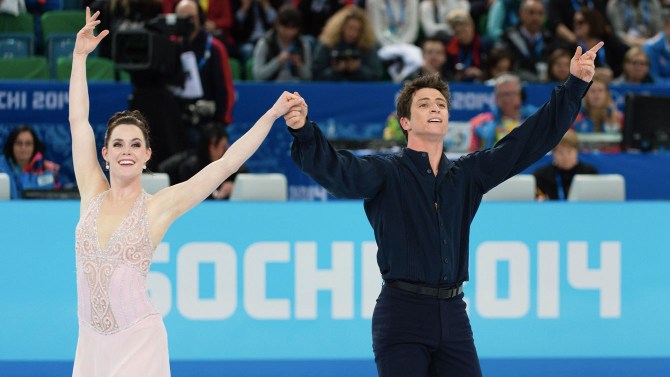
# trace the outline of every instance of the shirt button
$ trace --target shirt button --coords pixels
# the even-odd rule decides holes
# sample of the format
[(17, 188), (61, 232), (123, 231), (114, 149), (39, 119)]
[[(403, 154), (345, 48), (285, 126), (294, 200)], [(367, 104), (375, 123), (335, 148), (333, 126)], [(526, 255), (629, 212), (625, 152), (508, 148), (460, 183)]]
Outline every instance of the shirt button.
[(445, 239), (441, 242), (446, 245), (447, 244), (447, 240)]
[(429, 174), (433, 172), (432, 171), (431, 169), (427, 169), (427, 173)]
[(444, 261), (445, 264), (448, 264), (449, 263), (448, 258), (445, 258)]
[(444, 281), (448, 280), (447, 279), (447, 277), (445, 276), (441, 279)]

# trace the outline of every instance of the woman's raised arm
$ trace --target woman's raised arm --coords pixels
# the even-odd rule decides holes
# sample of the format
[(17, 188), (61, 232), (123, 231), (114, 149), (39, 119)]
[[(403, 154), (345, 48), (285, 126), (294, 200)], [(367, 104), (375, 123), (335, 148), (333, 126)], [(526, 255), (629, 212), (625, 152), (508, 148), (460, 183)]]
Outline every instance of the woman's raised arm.
[(99, 11), (91, 16), (89, 7), (86, 7), (86, 25), (78, 32), (74, 49), (69, 91), (69, 118), (72, 140), (72, 155), (76, 179), (82, 201), (82, 211), (90, 197), (108, 188), (108, 183), (98, 161), (96, 147), (93, 130), (89, 122), (89, 100), (86, 73), (86, 61), (88, 54), (94, 50), (100, 42), (109, 32), (105, 30), (94, 36), (94, 28), (100, 23), (98, 19)]
[(211, 163), (187, 181), (167, 188), (157, 193), (153, 199), (160, 212), (157, 216), (157, 220), (165, 227), (169, 226), (174, 220), (209, 196), (224, 180), (237, 171), (240, 167), (258, 148), (265, 139), (275, 121), (286, 114), (290, 110), (304, 104), (304, 100), (298, 96), (284, 91), (273, 106), (261, 116), (259, 120), (238, 140), (231, 146), (221, 158)]

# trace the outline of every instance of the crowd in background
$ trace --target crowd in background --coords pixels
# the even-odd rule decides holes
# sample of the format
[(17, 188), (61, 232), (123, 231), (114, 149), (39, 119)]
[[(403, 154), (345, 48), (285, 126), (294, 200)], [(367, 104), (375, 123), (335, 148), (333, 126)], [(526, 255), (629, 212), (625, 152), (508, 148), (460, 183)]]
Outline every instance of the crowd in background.
[[(439, 74), (445, 81), (479, 83), (494, 86), (494, 108), (471, 119), (470, 151), (491, 147), (535, 110), (524, 104), (523, 83), (562, 82), (568, 78), (570, 60), (578, 45), (586, 51), (601, 41), (605, 42), (596, 59), (596, 76), (573, 128), (578, 133), (621, 133), (624, 115), (614, 105), (609, 87), (618, 84), (670, 83), (670, 0), (199, 0), (1, 0), (0, 12), (15, 14), (28, 11), (37, 18), (48, 9), (83, 9), (86, 5), (101, 12), (101, 27), (111, 31), (100, 47), (99, 55), (114, 60), (113, 44), (116, 33), (136, 28), (162, 14), (174, 13), (191, 18), (194, 30), (188, 35), (180, 37), (184, 75), (177, 80), (143, 72), (130, 73), (133, 92), (129, 107), (143, 112), (151, 124), (162, 125), (152, 129), (155, 149), (150, 168), (160, 170), (161, 163), (171, 158), (171, 175), (174, 180), (178, 156), (193, 159), (206, 147), (213, 128), (224, 128), (232, 122), (235, 80), (285, 82), (330, 81), (366, 82), (381, 81), (403, 82), (425, 74)], [(391, 114), (384, 137), (402, 142), (404, 138)]]
[[(577, 46), (589, 48), (602, 40), (606, 43), (596, 62), (600, 74), (615, 82), (670, 82), (670, 46), (667, 35), (670, 30), (670, 0), (363, 0), (200, 0), (196, 23), (206, 35), (211, 35), (225, 46), (227, 58), (238, 60), (244, 69), (243, 78), (259, 81), (352, 81), (405, 80), (427, 61), (421, 50), (425, 41), (440, 41), (444, 48), (444, 60), (434, 68), (451, 81), (485, 82), (504, 72), (516, 73), (523, 82), (548, 82), (562, 79), (553, 75), (550, 59), (564, 50), (571, 54)], [(101, 10), (102, 27), (112, 32), (102, 46), (100, 54), (111, 58), (114, 33), (162, 14), (177, 12), (178, 0), (84, 0), (73, 7), (91, 6), (93, 10)], [(34, 0), (3, 0), (3, 4), (18, 3), (17, 9), (38, 12), (40, 8), (19, 6)]]

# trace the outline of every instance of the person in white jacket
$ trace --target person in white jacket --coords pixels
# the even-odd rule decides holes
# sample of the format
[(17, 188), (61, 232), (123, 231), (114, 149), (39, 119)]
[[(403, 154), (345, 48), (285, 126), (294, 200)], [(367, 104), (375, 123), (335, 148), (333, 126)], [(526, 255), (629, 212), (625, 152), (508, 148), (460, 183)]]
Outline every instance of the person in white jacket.
[(470, 3), (466, 0), (421, 0), (419, 7), (419, 19), (423, 33), (426, 38), (437, 38), (446, 41), (455, 33), (447, 20), (447, 16), (450, 11), (459, 8), (469, 12), (470, 8)]

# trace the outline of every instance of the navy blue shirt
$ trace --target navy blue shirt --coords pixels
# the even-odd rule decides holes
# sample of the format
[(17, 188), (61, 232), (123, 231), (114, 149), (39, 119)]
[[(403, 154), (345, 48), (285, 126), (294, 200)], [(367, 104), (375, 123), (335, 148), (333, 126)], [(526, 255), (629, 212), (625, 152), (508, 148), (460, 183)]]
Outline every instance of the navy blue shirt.
[(337, 198), (364, 199), (365, 212), (373, 228), (378, 248), (377, 261), (384, 280), (402, 280), (438, 286), (452, 286), (468, 280), (469, 242), (470, 226), (484, 193), (525, 169), (556, 146), (577, 116), (582, 98), (590, 84), (570, 75), (566, 83), (555, 88), (548, 102), (490, 149), (476, 152), (451, 161), (443, 153), (436, 176), (432, 170), (427, 153), (406, 148), (394, 155), (357, 157), (348, 150), (334, 150), (315, 123), (309, 123), (297, 130), (291, 130), (294, 138), (291, 149), (292, 159), (302, 170)]

